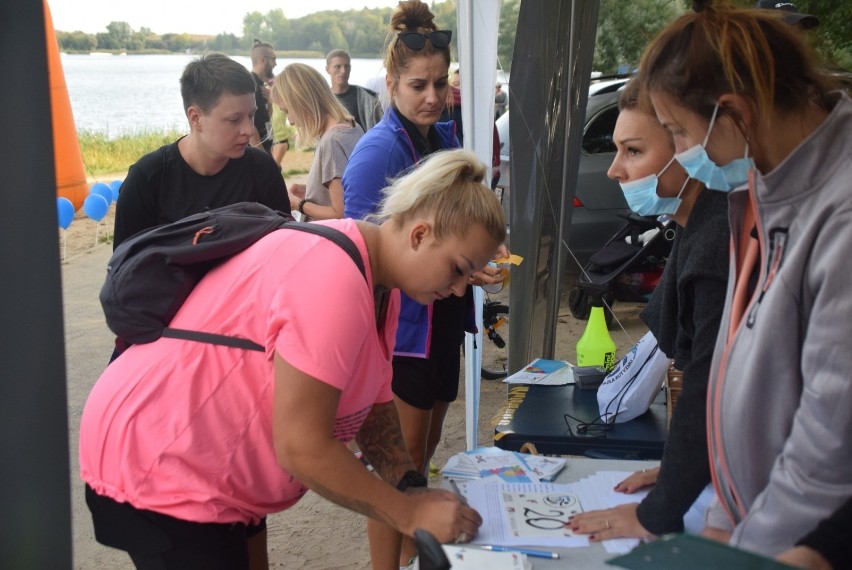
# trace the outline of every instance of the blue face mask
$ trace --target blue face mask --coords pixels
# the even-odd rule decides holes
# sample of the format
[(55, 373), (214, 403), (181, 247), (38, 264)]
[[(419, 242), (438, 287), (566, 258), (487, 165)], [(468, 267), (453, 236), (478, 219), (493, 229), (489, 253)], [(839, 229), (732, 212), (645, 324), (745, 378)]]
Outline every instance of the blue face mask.
[(663, 198), (657, 195), (658, 179), (674, 161), (674, 156), (658, 174), (654, 174), (632, 181), (619, 184), (630, 209), (638, 214), (645, 216), (665, 215), (671, 215), (676, 212), (681, 203), (680, 197), (684, 190), (689, 179), (685, 180), (683, 186), (678, 193), (677, 197), (671, 197)]
[(718, 102), (714, 109), (708, 130), (703, 143), (692, 147), (674, 156), (687, 172), (689, 176), (704, 183), (706, 187), (717, 191), (728, 192), (737, 187), (745, 184), (748, 179), (748, 173), (753, 167), (753, 161), (748, 156), (748, 144), (746, 144), (745, 154), (744, 158), (736, 159), (723, 166), (718, 166), (708, 155), (705, 148), (717, 116), (719, 105)]

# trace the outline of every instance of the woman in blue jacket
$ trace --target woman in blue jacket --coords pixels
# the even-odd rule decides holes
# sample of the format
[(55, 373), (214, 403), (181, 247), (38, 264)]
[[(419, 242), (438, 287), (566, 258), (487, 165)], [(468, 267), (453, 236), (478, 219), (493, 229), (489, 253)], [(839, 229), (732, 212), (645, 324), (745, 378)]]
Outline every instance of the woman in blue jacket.
[[(400, 176), (426, 156), (437, 151), (458, 147), (454, 121), (438, 122), (447, 99), (451, 30), (438, 30), (427, 4), (416, 0), (400, 2), (391, 19), (391, 39), (386, 51), (387, 87), (392, 103), (381, 120), (361, 138), (352, 155), (343, 176), (344, 198), (344, 216), (361, 219), (375, 213), (389, 180)], [(393, 362), (393, 392), (404, 438), (415, 463), (424, 475), (441, 435), (442, 425), (450, 404), (458, 395), (460, 349), (465, 330), (472, 330), (472, 299), (469, 288), (466, 296), (440, 299), (430, 305), (422, 305), (403, 295)], [(405, 544), (401, 557), (385, 545), (399, 546), (399, 540), (391, 538), (392, 529), (371, 522), (369, 532), (374, 568), (395, 568), (400, 559), (405, 565), (414, 552), (413, 545)], [(482, 282), (500, 282), (502, 278), (478, 274)]]

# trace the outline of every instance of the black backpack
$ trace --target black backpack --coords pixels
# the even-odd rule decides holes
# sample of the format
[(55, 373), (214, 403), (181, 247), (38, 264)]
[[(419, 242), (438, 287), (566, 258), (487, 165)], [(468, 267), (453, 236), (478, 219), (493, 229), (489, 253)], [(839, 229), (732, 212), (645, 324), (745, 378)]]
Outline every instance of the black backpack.
[(109, 328), (118, 336), (122, 345), (149, 343), (165, 336), (260, 351), (265, 350), (262, 346), (248, 339), (208, 333), (169, 328), (168, 325), (195, 286), (209, 270), (250, 246), (271, 232), (282, 228), (307, 232), (325, 237), (340, 246), (353, 260), (366, 280), (363, 260), (356, 246), (344, 233), (327, 226), (293, 221), (289, 214), (275, 211), (259, 203), (242, 202), (189, 216), (177, 221), (140, 232), (118, 246), (109, 261), (106, 279), (99, 296)]

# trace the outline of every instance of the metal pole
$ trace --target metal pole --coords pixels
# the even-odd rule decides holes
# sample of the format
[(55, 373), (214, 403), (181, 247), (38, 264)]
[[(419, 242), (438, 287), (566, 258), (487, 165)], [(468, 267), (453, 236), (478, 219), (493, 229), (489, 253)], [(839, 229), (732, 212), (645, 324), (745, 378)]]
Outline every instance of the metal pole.
[(0, 137), (0, 193), (4, 203), (0, 211), (0, 260), (4, 274), (0, 282), (0, 367), (0, 454), (0, 569), (71, 569), (71, 512), (69, 478), (69, 454), (63, 319), (59, 257), (58, 224), (43, 2), (30, 0), (23, 2), (3, 2), (0, 8), (0, 66), (6, 79), (0, 94), (0, 122), (5, 136)]

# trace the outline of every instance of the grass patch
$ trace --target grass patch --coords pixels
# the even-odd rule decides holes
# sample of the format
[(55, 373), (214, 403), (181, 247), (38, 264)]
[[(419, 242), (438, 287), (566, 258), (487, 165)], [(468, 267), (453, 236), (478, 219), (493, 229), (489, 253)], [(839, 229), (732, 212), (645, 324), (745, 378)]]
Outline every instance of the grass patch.
[(84, 166), (88, 174), (96, 175), (127, 171), (129, 167), (146, 154), (153, 151), (162, 146), (173, 142), (186, 133), (177, 130), (155, 131), (126, 134), (115, 138), (111, 138), (100, 132), (83, 131), (77, 132)]
[(284, 171), (284, 174), (283, 172), (285, 178), (287, 177), (304, 174), (307, 174), (309, 171), (303, 168), (294, 168)]

